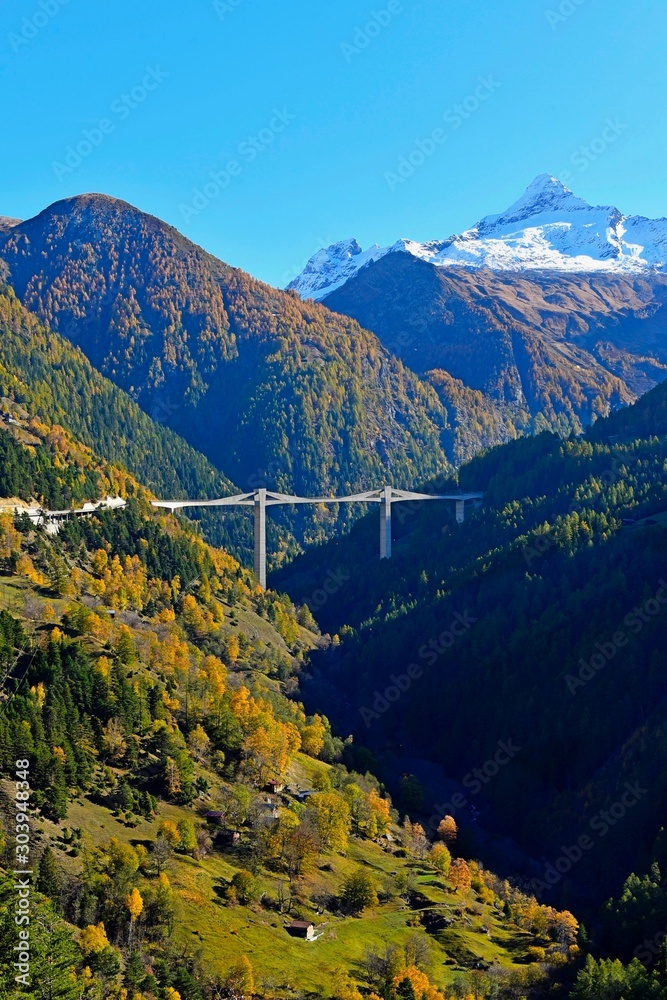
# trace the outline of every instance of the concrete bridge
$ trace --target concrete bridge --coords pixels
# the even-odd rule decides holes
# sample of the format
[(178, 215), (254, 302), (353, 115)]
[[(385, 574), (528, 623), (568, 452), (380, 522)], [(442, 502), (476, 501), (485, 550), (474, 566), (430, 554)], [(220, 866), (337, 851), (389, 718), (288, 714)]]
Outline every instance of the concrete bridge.
[(62, 522), (73, 516), (84, 516), (106, 509), (118, 509), (126, 506), (126, 501), (120, 497), (107, 497), (106, 499), (95, 502), (86, 502), (80, 509), (48, 510), (37, 504), (8, 504), (0, 500), (0, 512), (10, 512), (16, 515), (27, 515), (33, 524), (43, 527), (48, 535), (56, 535)]
[(399, 490), (386, 486), (380, 489), (341, 497), (329, 497), (307, 498), (282, 494), (262, 488), (251, 492), (218, 499), (201, 501), (152, 501), (152, 505), (173, 511), (188, 507), (205, 507), (246, 506), (254, 509), (254, 571), (261, 588), (266, 589), (266, 510), (269, 506), (300, 504), (374, 503), (380, 504), (380, 559), (391, 558), (391, 509), (393, 503), (411, 501), (449, 501), (455, 503), (456, 521), (461, 524), (465, 518), (466, 503), (481, 504), (483, 493), (455, 493), (440, 495), (425, 494)]

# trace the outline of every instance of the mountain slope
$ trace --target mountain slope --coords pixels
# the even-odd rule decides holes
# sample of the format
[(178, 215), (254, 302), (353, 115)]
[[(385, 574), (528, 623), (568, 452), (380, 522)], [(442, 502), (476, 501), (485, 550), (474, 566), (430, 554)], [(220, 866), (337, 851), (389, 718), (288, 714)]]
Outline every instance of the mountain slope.
[[(66, 428), (82, 442), (109, 461), (119, 464), (144, 481), (158, 496), (191, 497), (213, 497), (237, 492), (235, 486), (198, 452), (172, 431), (154, 421), (125, 393), (93, 368), (83, 353), (59, 335), (52, 332), (23, 307), (9, 287), (0, 283), (0, 395), (27, 406), (35, 416)], [(251, 529), (247, 519), (237, 514), (225, 519), (207, 516), (202, 521), (212, 539), (228, 544), (237, 552), (248, 551), (251, 544)]]
[[(313, 620), (283, 595), (262, 593), (230, 555), (205, 544), (181, 521), (149, 507), (146, 489), (121, 470), (112, 468), (62, 431), (14, 409), (14, 423), (0, 427), (3, 473), (16, 472), (0, 486), (12, 489), (23, 480), (26, 494), (52, 500), (87, 468), (90, 500), (113, 481), (129, 500), (124, 509), (67, 521), (55, 539), (7, 512), (0, 516), (0, 994), (7, 999), (27, 996), (14, 966), (23, 947), (16, 922), (14, 857), (20, 856), (18, 780), (30, 784), (30, 966), (36, 994), (70, 1000), (101, 996), (155, 1000), (215, 1000), (220, 997), (361, 996), (356, 984), (392, 1000), (405, 977), (429, 1000), (466, 995), (473, 982), (478, 996), (516, 993), (537, 1000), (569, 976), (578, 955), (576, 918), (539, 903), (473, 862), (429, 842), (420, 826), (399, 818), (379, 780), (346, 767), (347, 744), (333, 734), (325, 715), (307, 716), (298, 698), (298, 678), (309, 649), (328, 640), (316, 633)], [(315, 941), (301, 940), (291, 921), (313, 924)]]
[(399, 355), (410, 368), (429, 379), (431, 371), (444, 370), (481, 394), (504, 415), (536, 429), (567, 427), (579, 430), (610, 409), (631, 401), (667, 374), (667, 346), (664, 338), (667, 279), (615, 278), (503, 275), (494, 272), (438, 268), (405, 254), (392, 254), (369, 266), (326, 299), (328, 307), (352, 316), (376, 333), (388, 349)]
[[(327, 700), (331, 713), (383, 756), (388, 774), (417, 766), (416, 758), (425, 757), (442, 769), (427, 789), (430, 801), (452, 803), (452, 782), (464, 795), (455, 810), (457, 819), (511, 835), (536, 861), (525, 870), (545, 892), (597, 901), (619, 889), (630, 870), (644, 870), (655, 856), (667, 798), (662, 760), (667, 748), (667, 699), (661, 651), (667, 638), (666, 522), (667, 385), (660, 385), (633, 407), (597, 423), (589, 438), (565, 441), (546, 434), (496, 448), (459, 470), (463, 489), (485, 489), (485, 505), (459, 527), (434, 503), (421, 510), (396, 511), (394, 558), (380, 568), (375, 560), (377, 520), (369, 517), (355, 527), (349, 539), (299, 558), (273, 581), (293, 595), (320, 593), (328, 577), (347, 581), (324, 601), (318, 613), (323, 626), (344, 636), (341, 647), (323, 656), (313, 675), (313, 697)], [(586, 833), (592, 846), (573, 866), (562, 853)], [(499, 739), (521, 749), (504, 768), (494, 764)], [(628, 805), (625, 786), (647, 788)], [(602, 814), (611, 809), (617, 819), (607, 823)], [(557, 878), (549, 874), (558, 860)]]
[(294, 293), (277, 292), (210, 256), (166, 225), (120, 201), (97, 194), (57, 202), (34, 219), (16, 225), (0, 239), (0, 254), (8, 264), (13, 285), (24, 304), (54, 328), (79, 345), (96, 367), (132, 395), (143, 409), (185, 437), (245, 489), (261, 484), (302, 493), (338, 492), (383, 482), (388, 477), (399, 485), (411, 485), (447, 465), (445, 450), (449, 443), (447, 413), (434, 391), (385, 351), (372, 334), (314, 304), (302, 304)]

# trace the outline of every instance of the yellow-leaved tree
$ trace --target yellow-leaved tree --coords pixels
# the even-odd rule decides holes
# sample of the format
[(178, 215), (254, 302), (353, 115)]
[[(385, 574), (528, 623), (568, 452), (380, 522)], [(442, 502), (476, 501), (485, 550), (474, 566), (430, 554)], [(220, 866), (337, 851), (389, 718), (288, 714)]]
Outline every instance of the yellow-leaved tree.
[[(423, 1000), (444, 1000), (443, 996), (430, 982), (426, 974), (413, 964), (394, 977), (393, 983), (396, 990), (407, 980), (412, 986), (414, 992), (414, 996)], [(405, 992), (399, 994), (405, 996)]]
[(143, 900), (137, 888), (135, 886), (126, 897), (126, 904), (130, 917), (129, 942), (131, 945), (133, 931), (135, 922), (139, 917), (143, 909)]
[(251, 962), (246, 955), (242, 955), (240, 959), (230, 970), (226, 979), (226, 987), (237, 1000), (244, 1000), (253, 996), (255, 991), (254, 972)]
[(82, 951), (86, 955), (102, 952), (110, 945), (103, 922), (100, 922), (96, 925), (89, 925), (80, 932), (80, 943)]

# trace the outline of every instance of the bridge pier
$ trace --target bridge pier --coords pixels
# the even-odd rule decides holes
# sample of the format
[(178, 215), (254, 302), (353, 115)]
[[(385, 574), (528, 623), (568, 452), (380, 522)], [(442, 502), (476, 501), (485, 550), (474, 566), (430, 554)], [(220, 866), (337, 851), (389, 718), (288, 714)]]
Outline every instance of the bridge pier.
[(381, 491), (380, 498), (380, 559), (387, 559), (391, 557), (391, 548), (392, 544), (391, 529), (391, 487), (386, 487)]
[(457, 523), (464, 523), (465, 519), (465, 500), (460, 500), (456, 499), (456, 519)]
[(255, 490), (254, 497), (254, 569), (255, 575), (262, 589), (266, 589), (267, 574), (266, 569), (266, 508), (267, 490), (264, 488)]

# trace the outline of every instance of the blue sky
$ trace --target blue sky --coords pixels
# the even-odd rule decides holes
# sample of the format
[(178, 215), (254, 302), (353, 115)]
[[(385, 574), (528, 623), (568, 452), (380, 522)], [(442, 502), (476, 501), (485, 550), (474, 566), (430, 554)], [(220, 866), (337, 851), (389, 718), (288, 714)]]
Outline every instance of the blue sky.
[(279, 286), (287, 282), (321, 245), (354, 235), (363, 244), (443, 238), (512, 203), (539, 172), (555, 173), (587, 200), (650, 216), (666, 216), (667, 103), (663, 95), (667, 5), (646, 0), (477, 0), (283, 0), (15, 0), (0, 7), (0, 71), (3, 83), (3, 155), (0, 159), (0, 214), (28, 218), (56, 199), (95, 190), (123, 198), (164, 219), (221, 258)]

